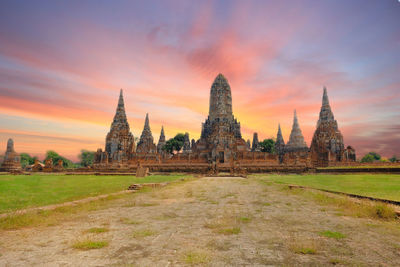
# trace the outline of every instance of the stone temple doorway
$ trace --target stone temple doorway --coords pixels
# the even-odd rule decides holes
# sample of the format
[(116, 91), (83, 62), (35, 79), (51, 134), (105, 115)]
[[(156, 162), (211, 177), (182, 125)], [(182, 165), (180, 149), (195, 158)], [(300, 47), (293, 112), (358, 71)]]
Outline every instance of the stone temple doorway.
[(224, 163), (224, 152), (220, 151), (222, 152), (219, 152), (219, 163)]

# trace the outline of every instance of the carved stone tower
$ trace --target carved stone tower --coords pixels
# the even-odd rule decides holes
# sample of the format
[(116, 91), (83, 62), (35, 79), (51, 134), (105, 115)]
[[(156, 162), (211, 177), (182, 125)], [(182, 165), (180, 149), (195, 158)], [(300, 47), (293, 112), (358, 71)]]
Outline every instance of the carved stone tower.
[(129, 159), (130, 155), (135, 152), (135, 147), (134, 138), (130, 130), (126, 115), (124, 104), (123, 93), (122, 88), (120, 91), (119, 99), (115, 115), (108, 134), (107, 133), (106, 140), (105, 151), (111, 161), (119, 161)]
[(12, 138), (8, 139), (6, 151), (3, 163), (2, 164), (0, 169), (3, 171), (20, 171), (21, 169), (20, 158), (19, 154), (16, 153), (14, 149), (14, 142)]
[(279, 158), (280, 163), (282, 163), (284, 154), (285, 152), (285, 143), (282, 134), (280, 124), (278, 126), (277, 139), (276, 137), (275, 147), (275, 151)]
[(163, 152), (162, 149), (163, 147), (166, 143), (166, 137), (165, 139), (164, 129), (162, 125), (160, 136), (159, 139), (157, 146), (157, 151), (158, 153), (162, 153)]
[(189, 133), (186, 132), (184, 136), (184, 142), (182, 150), (183, 150), (183, 153), (190, 153), (191, 151), (191, 145), (189, 137)]
[(258, 138), (258, 133), (255, 132), (253, 135), (253, 139), (251, 151), (254, 152), (260, 152), (261, 150)]
[(288, 143), (286, 145), (286, 149), (285, 147), (286, 152), (309, 151), (300, 128), (298, 121), (296, 110), (294, 112), (294, 118), (293, 122), (292, 129)]
[(144, 154), (151, 153), (156, 153), (157, 149), (156, 144), (155, 146), (154, 141), (150, 127), (148, 114), (147, 112), (145, 119), (144, 129), (143, 130), (139, 141), (137, 147), (137, 153), (146, 153)]
[[(322, 104), (316, 130), (314, 133), (311, 145), (311, 155), (313, 163), (318, 166), (325, 166), (329, 165), (329, 162), (336, 161), (343, 161), (344, 148), (343, 137), (340, 131), (339, 131), (337, 122), (334, 118), (334, 116), (330, 106), (326, 88), (324, 87), (323, 91)], [(354, 157), (355, 159), (355, 152)]]
[(231, 157), (235, 158), (235, 153), (239, 151), (246, 151), (246, 142), (241, 138), (240, 124), (234, 117), (232, 111), (232, 102), (231, 89), (226, 79), (222, 74), (218, 74), (211, 87), (210, 96), (209, 116), (202, 125), (202, 128), (200, 140), (196, 144), (195, 151), (199, 153), (201, 157), (204, 157), (211, 161), (226, 162), (231, 159)]

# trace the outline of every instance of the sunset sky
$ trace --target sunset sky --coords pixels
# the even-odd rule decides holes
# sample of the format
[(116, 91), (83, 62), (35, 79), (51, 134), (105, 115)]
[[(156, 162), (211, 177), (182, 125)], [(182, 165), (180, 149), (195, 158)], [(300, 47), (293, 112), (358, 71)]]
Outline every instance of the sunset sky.
[(396, 0), (328, 1), (63, 1), (4, 1), (0, 1), (0, 149), (5, 151), (7, 138), (14, 138), (16, 152), (26, 152), (42, 157), (47, 150), (54, 150), (75, 161), (81, 149), (95, 150), (103, 147), (116, 108), (120, 88), (124, 89), (125, 105), (132, 133), (138, 138), (143, 128), (145, 113), (149, 112), (151, 129), (157, 142), (162, 124), (169, 139), (179, 132), (189, 132), (191, 138), (199, 138), (201, 127), (208, 113), (210, 86), (218, 73), (223, 73), (231, 85), (234, 115), (241, 123), (243, 138), (248, 139), (257, 131), (260, 139), (275, 137), (280, 122), (286, 143), (289, 137), (295, 108), (306, 141), (309, 146), (318, 118), (322, 97), (323, 85), (327, 87), (331, 106), (347, 145), (354, 146), (359, 157), (370, 151), (375, 151), (387, 157), (400, 153), (400, 2)]

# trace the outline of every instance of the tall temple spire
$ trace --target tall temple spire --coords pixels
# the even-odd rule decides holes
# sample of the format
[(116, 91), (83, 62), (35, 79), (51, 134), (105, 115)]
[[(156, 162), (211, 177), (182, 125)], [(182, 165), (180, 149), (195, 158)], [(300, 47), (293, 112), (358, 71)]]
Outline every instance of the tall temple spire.
[(189, 137), (189, 133), (187, 131), (184, 136), (184, 141), (183, 145), (182, 150), (184, 153), (188, 153), (191, 152), (191, 145)]
[(281, 145), (281, 144), (285, 145), (281, 130), (280, 123), (278, 125), (278, 129), (276, 143), (277, 144)]
[(220, 73), (215, 79), (211, 87), (210, 96), (210, 101), (209, 116), (211, 120), (218, 119), (222, 120), (224, 118), (233, 119), (232, 108), (232, 102), (231, 89), (227, 80), (224, 76)]
[(324, 85), (323, 92), (322, 105), (325, 106), (329, 106), (329, 101), (327, 93), (327, 90), (325, 86)]
[(200, 138), (193, 149), (201, 154), (201, 157), (206, 158), (212, 162), (218, 161), (221, 163), (230, 159), (234, 156), (236, 152), (243, 152), (248, 150), (246, 143), (242, 138), (240, 127), (240, 123), (234, 118), (232, 111), (232, 100), (231, 89), (226, 78), (222, 74), (218, 74), (212, 84), (210, 91), (210, 96), (209, 113), (208, 117), (202, 125), (202, 129)]
[(295, 108), (294, 113), (294, 120), (293, 125), (295, 125), (296, 124), (298, 128), (298, 123), (297, 112)]
[(160, 139), (164, 139), (165, 141), (165, 135), (163, 126), (162, 126), (160, 135)]
[(120, 92), (118, 104), (119, 107), (122, 106), (120, 107), (124, 107), (123, 91), (123, 90), (121, 87)]
[(149, 117), (147, 112), (146, 114), (144, 128), (144, 130), (152, 131), (150, 130), (149, 121)]
[(162, 149), (166, 142), (166, 140), (163, 126), (162, 126), (160, 135), (159, 140), (157, 145), (157, 149), (158, 153), (161, 153), (162, 151)]
[(3, 171), (17, 171), (21, 170), (20, 157), (20, 155), (15, 152), (14, 147), (14, 142), (12, 138), (8, 139), (7, 146), (3, 162), (1, 164), (0, 170)]
[[(322, 104), (316, 129), (314, 133), (310, 148), (312, 155), (312, 159), (314, 163), (318, 166), (327, 166), (331, 163), (328, 161), (342, 161), (344, 158), (344, 146), (343, 137), (338, 127), (338, 124), (334, 117), (333, 113), (330, 106), (326, 86), (323, 90)], [(355, 159), (355, 153), (353, 149), (353, 155), (353, 159)], [(329, 153), (329, 158), (326, 157), (327, 153)]]
[(297, 114), (296, 110), (294, 110), (294, 117), (293, 122), (292, 129), (289, 140), (286, 146), (286, 150), (289, 151), (293, 151), (304, 150), (309, 147), (307, 147), (307, 145), (304, 140), (298, 121)]
[(149, 117), (148, 113), (146, 113), (145, 121), (144, 126), (140, 139), (139, 144), (142, 140), (143, 139), (149, 138), (151, 137), (152, 142), (153, 140), (152, 133), (150, 128)]
[(157, 147), (154, 143), (154, 141), (150, 127), (149, 118), (148, 113), (146, 113), (145, 121), (143, 130), (139, 141), (137, 147), (137, 152), (140, 153), (154, 153), (157, 151)]
[(124, 104), (123, 94), (123, 90), (121, 88), (117, 107), (115, 115), (111, 127), (116, 124), (125, 124), (125, 127), (129, 127), (127, 120)]
[(318, 126), (323, 122), (327, 122), (331, 121), (333, 122), (335, 121), (334, 116), (331, 109), (329, 102), (326, 86), (325, 88), (324, 86), (323, 91), (322, 104), (320, 112), (319, 119), (317, 125)]
[[(120, 91), (117, 108), (111, 125), (110, 130), (106, 137), (106, 144), (105, 151), (111, 159), (121, 157), (129, 157), (129, 154), (134, 152), (134, 139), (132, 133), (131, 135), (129, 124), (127, 120), (124, 104), (123, 94), (123, 90), (121, 88)], [(122, 153), (122, 155), (118, 155), (118, 153)]]
[(262, 151), (261, 150), (258, 138), (258, 134), (259, 133), (255, 132), (253, 134), (253, 141), (251, 151), (256, 152)]
[(9, 138), (7, 144), (6, 154), (8, 152), (15, 152), (14, 147), (14, 142), (12, 138)]
[(282, 164), (285, 151), (285, 145), (281, 130), (280, 124), (278, 124), (278, 129), (277, 136), (275, 144), (275, 153), (278, 154), (279, 158), (279, 162)]

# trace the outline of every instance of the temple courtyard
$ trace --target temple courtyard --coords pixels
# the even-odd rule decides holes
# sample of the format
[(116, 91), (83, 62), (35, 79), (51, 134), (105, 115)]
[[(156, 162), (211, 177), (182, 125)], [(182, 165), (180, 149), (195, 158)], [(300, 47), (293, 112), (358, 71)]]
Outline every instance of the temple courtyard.
[[(242, 265), (261, 266), (267, 265), (282, 266), (398, 266), (400, 262), (400, 224), (395, 212), (395, 206), (310, 189), (292, 188), (286, 184), (300, 184), (300, 180), (308, 186), (319, 187), (312, 179), (301, 179), (301, 175), (254, 175), (247, 178), (231, 177), (200, 177), (174, 175), (167, 178), (158, 177), (158, 183), (167, 180), (171, 183), (162, 188), (146, 189), (133, 193), (115, 195), (99, 200), (42, 211), (30, 211), (23, 215), (4, 216), (0, 218), (0, 266), (174, 266), (179, 265), (236, 266)], [(399, 196), (389, 189), (394, 182), (398, 185), (399, 175), (389, 175), (378, 177), (371, 175), (370, 179), (354, 176), (353, 185), (354, 191), (373, 181), (376, 185), (375, 193), (380, 190), (395, 201)], [(96, 195), (83, 182), (88, 178), (80, 178), (83, 193), (65, 199), (82, 199), (84, 190), (88, 196)], [(53, 179), (64, 180), (64, 188), (72, 187), (73, 176), (64, 175)], [(38, 177), (48, 188), (39, 188), (42, 195), (47, 193), (52, 186), (42, 177)], [(343, 178), (346, 188), (352, 188), (346, 175), (337, 175), (337, 179)], [(118, 182), (123, 190), (129, 179), (120, 176)], [(96, 193), (105, 193), (101, 185), (97, 185)], [(64, 200), (57, 199), (43, 204), (59, 203)], [(154, 177), (142, 178), (154, 182)], [(106, 176), (95, 178), (107, 180)], [(103, 181), (105, 188), (110, 187)], [(33, 206), (25, 204), (24, 208)]]

